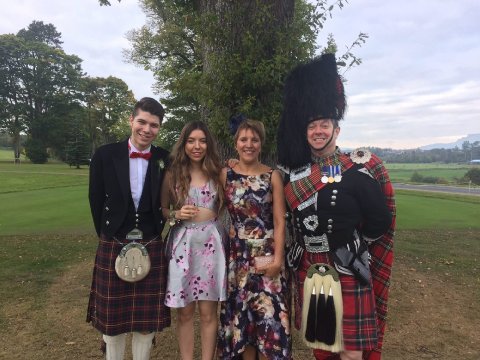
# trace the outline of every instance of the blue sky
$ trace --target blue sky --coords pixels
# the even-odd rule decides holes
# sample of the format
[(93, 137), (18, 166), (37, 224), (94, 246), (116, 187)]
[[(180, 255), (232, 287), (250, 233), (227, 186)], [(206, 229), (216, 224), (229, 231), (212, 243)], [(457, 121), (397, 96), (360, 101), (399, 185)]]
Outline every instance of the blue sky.
[[(401, 1), (369, 0), (350, 0), (342, 10), (336, 10), (319, 37), (319, 44), (324, 44), (328, 33), (333, 33), (340, 52), (354, 40), (360, 31), (370, 36), (366, 43), (354, 52), (363, 59), (362, 65), (345, 73), (349, 108), (342, 124), (338, 144), (342, 147), (372, 146), (400, 148), (414, 148), (433, 143), (445, 143), (454, 141), (468, 134), (480, 133), (480, 24), (477, 19), (480, 12), (480, 0), (405, 0)], [(130, 47), (125, 35), (128, 30), (142, 26), (146, 20), (137, 0), (112, 1), (112, 7), (100, 7), (97, 0), (19, 0), (6, 2), (0, 13), (0, 33), (15, 33), (35, 20), (51, 23), (62, 33), (63, 47), (67, 53), (77, 55), (83, 59), (83, 69), (88, 75), (106, 77), (111, 75), (123, 79), (133, 91), (136, 97), (155, 96), (151, 88), (153, 81), (152, 74), (123, 60), (122, 49)]]

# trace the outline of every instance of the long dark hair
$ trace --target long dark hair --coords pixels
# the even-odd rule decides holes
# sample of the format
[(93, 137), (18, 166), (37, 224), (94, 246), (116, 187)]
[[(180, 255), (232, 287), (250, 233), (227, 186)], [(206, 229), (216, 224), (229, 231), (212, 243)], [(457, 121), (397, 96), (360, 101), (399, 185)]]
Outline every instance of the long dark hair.
[(177, 207), (181, 207), (187, 198), (191, 180), (190, 169), (190, 159), (185, 152), (185, 145), (191, 133), (195, 130), (201, 130), (205, 134), (207, 147), (205, 156), (202, 162), (202, 170), (209, 179), (214, 182), (219, 198), (219, 209), (223, 204), (223, 187), (220, 180), (220, 175), (222, 166), (214, 139), (206, 124), (201, 121), (193, 121), (186, 124), (182, 130), (179, 138), (173, 148), (171, 155), (171, 161), (169, 169), (171, 175), (169, 187), (170, 193)]

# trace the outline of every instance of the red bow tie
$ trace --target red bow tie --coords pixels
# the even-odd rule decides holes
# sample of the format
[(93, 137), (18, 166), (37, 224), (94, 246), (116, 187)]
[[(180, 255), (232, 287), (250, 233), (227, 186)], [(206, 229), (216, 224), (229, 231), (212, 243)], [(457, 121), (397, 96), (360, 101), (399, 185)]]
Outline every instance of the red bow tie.
[(130, 153), (130, 158), (142, 158), (146, 160), (149, 160), (151, 157), (151, 152), (146, 153), (142, 153), (133, 151), (133, 152)]

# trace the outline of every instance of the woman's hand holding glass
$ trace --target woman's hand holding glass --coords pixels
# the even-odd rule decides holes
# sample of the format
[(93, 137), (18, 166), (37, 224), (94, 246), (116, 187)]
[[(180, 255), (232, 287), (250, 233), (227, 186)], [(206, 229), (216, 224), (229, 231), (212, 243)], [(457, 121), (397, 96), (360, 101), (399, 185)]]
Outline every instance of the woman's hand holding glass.
[(175, 218), (179, 220), (192, 220), (199, 212), (199, 208), (195, 205), (189, 204), (185, 204), (187, 205), (183, 205), (181, 209), (177, 210), (175, 214)]

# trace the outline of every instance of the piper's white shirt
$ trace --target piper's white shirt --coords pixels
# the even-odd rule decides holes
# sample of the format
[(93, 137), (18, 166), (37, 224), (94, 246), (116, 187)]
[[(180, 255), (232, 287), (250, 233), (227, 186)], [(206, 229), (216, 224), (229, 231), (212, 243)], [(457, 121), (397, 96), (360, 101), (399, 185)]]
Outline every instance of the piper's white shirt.
[[(148, 160), (141, 158), (129, 158), (129, 165), (130, 185), (132, 198), (137, 211), (139, 204), (143, 189), (146, 174), (148, 166)], [(138, 150), (131, 142), (129, 138), (129, 156), (132, 152), (149, 153), (151, 146), (149, 146), (146, 150), (142, 151)]]

